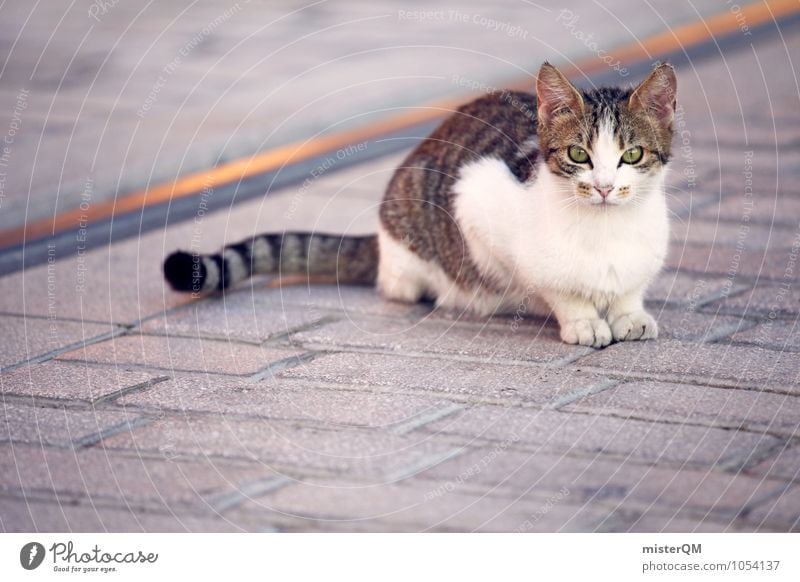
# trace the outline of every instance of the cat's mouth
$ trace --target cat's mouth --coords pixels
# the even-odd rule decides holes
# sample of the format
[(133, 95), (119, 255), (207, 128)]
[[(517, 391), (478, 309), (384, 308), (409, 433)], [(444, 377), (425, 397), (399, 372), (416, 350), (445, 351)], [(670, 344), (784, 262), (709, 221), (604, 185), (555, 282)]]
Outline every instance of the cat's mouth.
[(630, 186), (620, 186), (605, 190), (599, 191), (591, 186), (587, 187), (579, 187), (577, 189), (578, 198), (585, 204), (592, 206), (604, 207), (613, 206), (621, 206), (629, 202), (632, 197), (632, 191)]
[(589, 204), (597, 206), (617, 206), (622, 204), (624, 202), (614, 197), (614, 198), (610, 197), (593, 197), (588, 200)]

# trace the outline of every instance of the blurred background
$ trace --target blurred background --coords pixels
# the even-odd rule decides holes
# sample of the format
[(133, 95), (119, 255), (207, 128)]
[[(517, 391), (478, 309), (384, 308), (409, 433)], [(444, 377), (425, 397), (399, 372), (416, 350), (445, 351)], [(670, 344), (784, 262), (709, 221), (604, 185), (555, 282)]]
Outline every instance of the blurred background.
[(625, 84), (635, 80), (624, 64), (605, 55), (611, 49), (730, 8), (728, 2), (712, 0), (642, 3), (631, 0), (586, 1), (510, 0), (489, 3), (477, 0), (356, 2), (345, 0), (238, 0), (172, 0), (146, 3), (121, 0), (80, 0), (76, 2), (4, 2), (0, 8), (0, 132), (7, 137), (0, 194), (0, 231), (76, 208), (88, 197), (95, 203), (225, 161), (318, 134), (364, 125), (440, 98), (457, 96), (529, 78), (532, 88), (536, 69), (546, 58), (560, 65), (592, 56)]

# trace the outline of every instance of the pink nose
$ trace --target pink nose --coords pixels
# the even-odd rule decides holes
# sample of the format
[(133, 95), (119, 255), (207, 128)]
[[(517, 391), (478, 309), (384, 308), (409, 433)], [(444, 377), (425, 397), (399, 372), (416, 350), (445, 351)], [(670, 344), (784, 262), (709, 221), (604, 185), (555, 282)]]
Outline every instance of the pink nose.
[(594, 189), (600, 194), (603, 199), (606, 199), (610, 193), (613, 189), (613, 186), (594, 186)]

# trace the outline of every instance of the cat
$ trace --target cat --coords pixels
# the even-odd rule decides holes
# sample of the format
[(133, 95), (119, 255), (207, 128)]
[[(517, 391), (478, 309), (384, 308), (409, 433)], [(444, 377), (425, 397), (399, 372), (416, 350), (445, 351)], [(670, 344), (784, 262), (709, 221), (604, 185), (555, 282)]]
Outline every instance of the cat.
[(220, 254), (200, 256), (178, 251), (165, 259), (164, 274), (174, 290), (204, 292), (224, 289), (253, 274), (294, 273), (309, 277), (328, 276), (342, 284), (375, 284), (388, 299), (410, 302), (428, 299), (445, 308), (468, 309), (483, 315), (518, 309), (534, 296), (545, 302), (558, 321), (563, 342), (601, 348), (615, 341), (654, 339), (658, 333), (657, 321), (644, 309), (644, 293), (665, 262), (669, 231), (664, 182), (671, 151), (677, 82), (672, 66), (660, 63), (635, 89), (609, 88), (579, 90), (553, 65), (545, 62), (538, 72), (535, 94), (515, 91), (493, 92), (459, 108), (410, 154), (393, 175), (380, 208), (380, 226), (376, 236), (353, 237), (313, 233), (265, 234), (224, 248)]

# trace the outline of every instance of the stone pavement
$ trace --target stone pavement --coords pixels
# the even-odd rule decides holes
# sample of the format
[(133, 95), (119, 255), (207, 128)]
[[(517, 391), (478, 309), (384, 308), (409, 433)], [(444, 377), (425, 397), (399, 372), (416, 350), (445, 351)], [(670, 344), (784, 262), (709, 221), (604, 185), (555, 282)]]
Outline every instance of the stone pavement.
[(0, 279), (0, 383), (5, 421), (0, 427), (0, 531), (709, 531), (800, 531), (800, 279), (800, 173), (798, 91), (789, 60), (800, 48), (797, 28), (744, 49), (684, 66), (679, 71), (679, 99), (683, 107), (669, 192), (674, 234), (668, 265), (652, 289), (648, 301), (663, 330), (654, 342), (617, 344), (600, 351), (560, 344), (554, 324), (531, 316), (482, 318), (383, 301), (372, 289), (334, 286), (272, 288), (261, 278), (224, 295), (195, 300), (164, 289), (159, 268), (165, 253), (194, 241), (206, 251), (266, 229), (303, 228), (358, 233), (374, 230), (380, 193), (399, 157), (385, 158), (315, 179), (306, 184), (83, 255), (68, 257)]
[(96, 203), (232, 159), (323, 132), (364, 125), (432, 99), (466, 92), (469, 82), (495, 84), (527, 74), (533, 78), (544, 52), (558, 59), (587, 58), (587, 49), (579, 34), (591, 35), (598, 48), (606, 50), (667, 27), (722, 11), (718, 0), (696, 0), (643, 10), (634, 0), (606, 0), (600, 5), (577, 0), (522, 1), (442, 0), (432, 3), (389, 0), (362, 2), (348, 0), (162, 0), (154, 4), (113, 0), (79, 0), (57, 7), (25, 2), (4, 2), (0, 7), (0, 137), (11, 137), (7, 163), (0, 163), (0, 231), (77, 207), (86, 200)]

